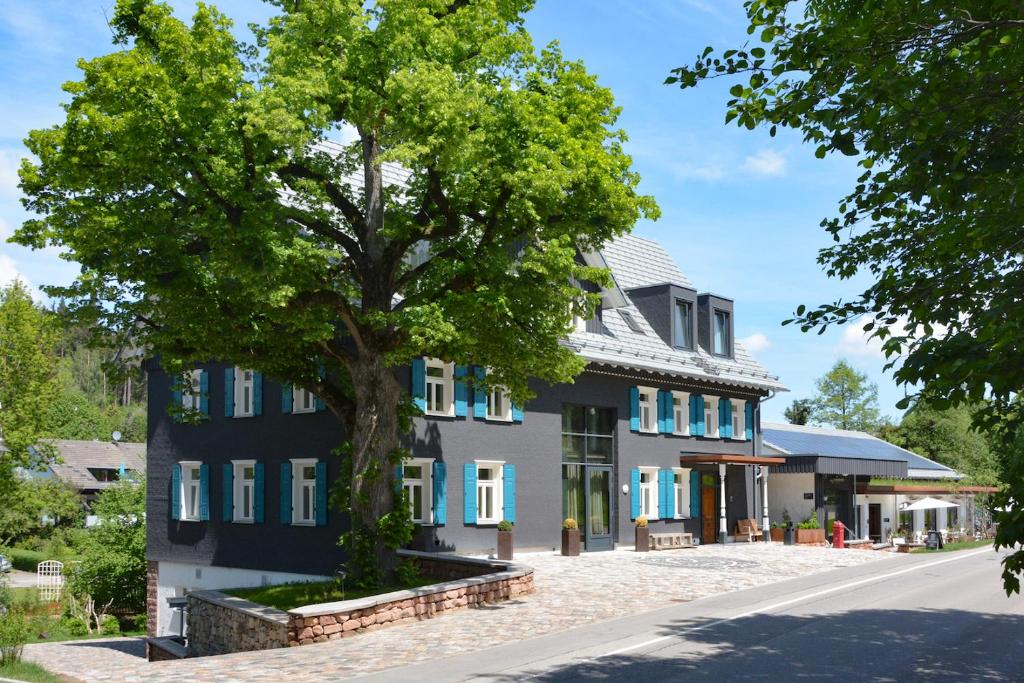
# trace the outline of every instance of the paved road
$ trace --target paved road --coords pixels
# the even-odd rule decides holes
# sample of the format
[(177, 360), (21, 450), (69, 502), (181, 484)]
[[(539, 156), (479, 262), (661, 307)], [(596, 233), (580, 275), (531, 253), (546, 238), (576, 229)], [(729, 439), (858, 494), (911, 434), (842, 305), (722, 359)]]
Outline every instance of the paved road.
[(517, 681), (529, 678), (544, 682), (589, 679), (618, 681), (698, 680), (787, 681), (804, 680), (867, 681), (1024, 681), (1024, 597), (1007, 598), (1000, 588), (999, 554), (987, 550), (901, 557), (899, 562), (873, 563), (705, 599), (677, 606), (488, 649), (475, 654), (426, 662), (365, 677), (360, 681)]

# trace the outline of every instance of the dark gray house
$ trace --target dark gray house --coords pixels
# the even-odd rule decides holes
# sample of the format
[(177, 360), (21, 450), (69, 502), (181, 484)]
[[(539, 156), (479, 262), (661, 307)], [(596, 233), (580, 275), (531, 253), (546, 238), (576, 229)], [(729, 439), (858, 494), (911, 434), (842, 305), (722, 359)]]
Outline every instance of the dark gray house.
[[(440, 359), (420, 358), (401, 374), (422, 413), (408, 438), (413, 458), (404, 464), (402, 478), (418, 528), (415, 546), (428, 551), (487, 552), (495, 546), (495, 527), (503, 518), (515, 523), (516, 549), (553, 549), (558, 543), (563, 518), (578, 520), (587, 552), (633, 544), (633, 519), (646, 515), (654, 531), (686, 531), (707, 544), (734, 532), (736, 520), (766, 515), (760, 424), (760, 401), (784, 388), (735, 341), (733, 300), (697, 291), (658, 243), (630, 235), (580, 258), (610, 268), (616, 284), (602, 293), (603, 305), (594, 320), (581, 320), (563, 342), (589, 362), (574, 384), (534, 386), (538, 397), (523, 406), (513, 406), (500, 389), (485, 391), (475, 385), (484, 368), (457, 366)], [(245, 369), (210, 363), (191, 372), (196, 396), (175, 394), (172, 379), (151, 362), (148, 448), (150, 597), (156, 632), (177, 632), (165, 599), (191, 589), (254, 585), (333, 575), (345, 558), (336, 541), (347, 519), (327, 504), (327, 491), (338, 474), (340, 461), (332, 452), (342, 440), (343, 426), (313, 396)], [(177, 424), (166, 411), (170, 401), (182, 401), (210, 417), (199, 425)]]

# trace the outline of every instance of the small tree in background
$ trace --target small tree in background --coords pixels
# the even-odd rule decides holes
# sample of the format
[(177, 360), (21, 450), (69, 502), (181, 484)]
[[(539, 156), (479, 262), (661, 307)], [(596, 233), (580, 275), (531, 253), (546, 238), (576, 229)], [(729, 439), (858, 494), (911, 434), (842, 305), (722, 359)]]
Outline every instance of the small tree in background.
[(870, 382), (866, 374), (857, 371), (844, 360), (839, 360), (827, 373), (816, 381), (817, 394), (812, 403), (812, 418), (814, 422), (842, 429), (874, 432), (879, 422), (879, 412), (877, 398), (877, 385)]
[(93, 512), (99, 517), (99, 524), (80, 533), (78, 547), (82, 562), (69, 575), (69, 587), (73, 599), (77, 599), (79, 606), (92, 604), (92, 608), (84, 610), (91, 623), (87, 625), (94, 630), (100, 628), (105, 612), (111, 608), (120, 608), (137, 614), (145, 612), (146, 584), (146, 531), (145, 514), (146, 484), (120, 481), (103, 492), (93, 504)]
[(813, 409), (813, 405), (811, 399), (795, 399), (790, 406), (785, 409), (784, 414), (785, 419), (791, 424), (798, 425), (807, 425), (810, 419)]

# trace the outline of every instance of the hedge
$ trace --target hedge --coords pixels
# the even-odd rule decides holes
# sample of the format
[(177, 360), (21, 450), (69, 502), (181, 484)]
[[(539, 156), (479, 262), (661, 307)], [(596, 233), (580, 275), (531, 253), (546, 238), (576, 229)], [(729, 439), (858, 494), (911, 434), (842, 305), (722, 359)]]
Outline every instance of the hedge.
[(35, 573), (39, 563), (48, 560), (56, 559), (65, 562), (73, 558), (61, 557), (51, 557), (42, 552), (16, 548), (11, 549), (0, 549), (0, 553), (7, 557), (11, 562), (14, 568), (20, 570)]

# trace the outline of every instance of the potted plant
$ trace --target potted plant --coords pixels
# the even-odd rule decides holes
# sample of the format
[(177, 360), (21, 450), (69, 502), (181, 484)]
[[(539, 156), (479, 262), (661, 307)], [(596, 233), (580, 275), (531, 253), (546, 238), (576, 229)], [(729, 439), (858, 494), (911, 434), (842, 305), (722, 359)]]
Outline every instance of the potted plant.
[(784, 542), (784, 531), (778, 522), (772, 522), (770, 530), (770, 540), (773, 542)]
[(796, 544), (825, 545), (825, 529), (821, 528), (816, 515), (812, 513), (811, 515), (797, 526), (796, 533)]
[(648, 519), (643, 515), (636, 517), (635, 524), (635, 552), (648, 552), (650, 549), (650, 531), (648, 525)]
[(513, 537), (512, 533), (513, 523), (507, 520), (501, 520), (497, 527), (497, 532), (498, 560), (513, 560)]
[(580, 533), (577, 521), (573, 518), (566, 518), (563, 522), (562, 528), (561, 545), (561, 554), (564, 556), (578, 556), (580, 551)]

